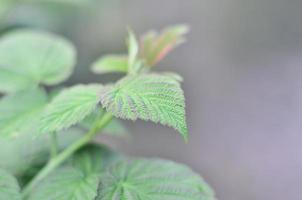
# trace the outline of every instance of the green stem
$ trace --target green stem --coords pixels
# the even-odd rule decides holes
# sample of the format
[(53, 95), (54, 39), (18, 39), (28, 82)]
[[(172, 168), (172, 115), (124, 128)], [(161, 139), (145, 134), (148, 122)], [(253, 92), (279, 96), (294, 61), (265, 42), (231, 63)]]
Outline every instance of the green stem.
[(100, 131), (111, 121), (112, 117), (112, 115), (108, 113), (105, 113), (100, 120), (98, 120), (95, 124), (90, 130), (90, 131), (78, 140), (63, 151), (54, 158), (49, 161), (36, 176), (32, 179), (30, 183), (23, 188), (22, 194), (23, 198), (27, 197), (33, 188), (36, 187), (39, 182), (43, 179), (51, 172), (61, 164), (75, 152), (79, 149), (84, 146), (92, 140), (96, 134)]
[(50, 150), (51, 159), (53, 159), (57, 156), (58, 152), (58, 147), (57, 134), (58, 133), (54, 132), (50, 134), (51, 140), (50, 139), (51, 143)]

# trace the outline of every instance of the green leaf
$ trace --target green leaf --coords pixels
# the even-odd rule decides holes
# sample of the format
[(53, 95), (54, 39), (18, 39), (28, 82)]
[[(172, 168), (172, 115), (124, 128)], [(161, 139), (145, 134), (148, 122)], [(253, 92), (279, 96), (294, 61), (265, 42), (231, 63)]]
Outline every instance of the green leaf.
[(93, 173), (100, 174), (102, 173), (104, 169), (117, 160), (120, 159), (120, 155), (103, 145), (95, 144), (90, 144), (77, 151), (75, 155), (71, 158), (70, 163), (72, 166), (78, 169), (87, 175)]
[(13, 92), (25, 89), (33, 85), (37, 85), (40, 83), (47, 85), (52, 85), (57, 84), (67, 79), (70, 75), (72, 73), (76, 55), (75, 49), (71, 43), (60, 37), (50, 33), (36, 30), (20, 29), (11, 32), (3, 36), (0, 40), (0, 92)]
[(40, 125), (40, 131), (43, 133), (56, 132), (68, 128), (73, 125), (81, 121), (95, 109), (99, 101), (98, 92), (102, 86), (95, 84), (91, 84), (89, 85), (78, 85), (64, 90), (59, 93), (52, 101), (47, 107), (42, 117)]
[(119, 118), (134, 120), (138, 119), (148, 120), (175, 128), (181, 133), (186, 141), (187, 137), (187, 130), (185, 116), (185, 105), (183, 92), (178, 81), (171, 77), (157, 74), (144, 74), (142, 75), (130, 75), (120, 80), (116, 85), (105, 87), (101, 93), (101, 102), (108, 112)]
[(0, 116), (0, 135), (5, 136), (17, 136), (22, 133), (31, 132), (36, 132), (36, 127), (39, 121), (42, 112), (47, 102), (47, 95), (42, 89), (36, 88), (26, 91), (20, 92), (3, 97), (0, 101), (0, 113), (2, 113)]
[(137, 40), (135, 36), (135, 35), (132, 30), (129, 30), (128, 33), (128, 38), (127, 42), (128, 48), (128, 64), (129, 72), (135, 74), (137, 71), (138, 70), (137, 57), (139, 50), (139, 48)]
[[(128, 133), (127, 129), (119, 119), (113, 118), (104, 128), (102, 131), (103, 134), (107, 134), (112, 136), (123, 137), (127, 136), (128, 134)], [(96, 110), (89, 115), (82, 121), (81, 120), (80, 126), (88, 130), (92, 127), (95, 122), (95, 120), (102, 117), (102, 115), (106, 112), (102, 109), (97, 109), (99, 110)]]
[[(46, 163), (49, 157), (50, 139), (49, 135), (42, 135), (39, 137), (33, 137), (33, 132), (29, 132), (19, 136), (16, 138), (0, 138), (0, 145), (1, 149), (0, 154), (0, 167), (19, 177), (28, 176), (33, 166), (38, 166), (42, 165)], [(63, 149), (78, 139), (82, 136), (83, 132), (82, 130), (72, 128), (58, 134), (58, 142), (59, 150)]]
[[(6, 19), (5, 18), (13, 6), (15, 2), (13, 1), (15, 0), (1, 0), (0, 3), (0, 20)], [(3, 21), (2, 22), (3, 24)]]
[(29, 200), (93, 200), (97, 194), (97, 189), (100, 176), (104, 168), (108, 164), (112, 162), (116, 158), (116, 154), (109, 150), (103, 147), (95, 146), (88, 146), (76, 154), (73, 158), (71, 164), (62, 167), (56, 170), (45, 179), (41, 183), (32, 193), (29, 198)]
[(125, 161), (121, 161), (109, 167), (106, 173), (101, 177), (99, 186), (98, 195), (95, 200), (172, 200), (214, 200), (215, 198), (213, 192), (209, 186), (204, 182), (202, 178), (187, 167), (186, 166), (169, 161), (161, 160), (154, 160), (140, 159), (142, 160)]
[(53, 172), (53, 173), (43, 182), (36, 188), (30, 196), (29, 200), (61, 200), (92, 200), (96, 194), (98, 178), (97, 174), (83, 175), (83, 172), (75, 168), (71, 167), (63, 167)]
[(107, 55), (98, 59), (92, 66), (92, 71), (97, 74), (112, 73), (127, 73), (128, 71), (128, 60), (127, 56), (121, 55)]
[(21, 200), (20, 188), (19, 187), (17, 180), (11, 175), (7, 172), (1, 169), (0, 170), (0, 200)]
[(171, 27), (170, 27), (162, 31), (162, 33), (158, 35), (154, 32), (153, 31), (148, 33), (144, 36), (142, 37), (141, 44), (142, 48), (140, 54), (145, 60), (147, 65), (149, 66), (153, 66), (154, 65), (160, 61), (173, 49), (180, 44), (185, 41), (184, 36), (188, 31), (188, 27), (184, 25), (179, 25)]
[(139, 51), (141, 57), (143, 57), (146, 61), (147, 64), (151, 64), (149, 63), (152, 61), (148, 60), (148, 56), (151, 55), (153, 50), (155, 41), (157, 36), (157, 33), (154, 31), (149, 31), (141, 37), (140, 42), (140, 48), (141, 46), (140, 53)]

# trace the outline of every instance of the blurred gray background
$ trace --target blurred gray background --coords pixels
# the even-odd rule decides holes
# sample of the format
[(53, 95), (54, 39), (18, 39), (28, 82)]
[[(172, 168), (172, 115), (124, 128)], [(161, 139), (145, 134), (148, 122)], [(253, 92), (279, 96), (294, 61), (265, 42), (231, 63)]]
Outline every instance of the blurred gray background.
[(213, 186), (220, 200), (302, 200), (302, 166), (302, 16), (302, 0), (154, 0), (150, 1), (134, 0), (130, 1), (116, 0), (99, 1), (75, 5), (59, 5), (50, 3), (46, 6), (29, 4), (17, 7), (7, 15), (5, 20), (8, 25), (16, 24), (41, 27), (64, 35), (74, 42), (79, 50), (79, 56), (77, 69), (69, 84), (76, 82), (107, 82), (111, 77), (92, 75), (88, 67), (96, 58), (107, 53), (121, 53), (126, 51), (125, 43), (126, 27), (130, 26), (139, 34), (152, 29), (160, 29), (168, 25), (187, 23), (191, 28), (187, 43), (174, 51), (159, 65), (158, 70), (174, 70), (182, 75), (185, 80), (183, 86), (185, 92), (187, 108), (187, 119), (190, 135), (190, 142), (186, 145), (182, 139), (174, 130), (145, 122), (134, 123), (126, 122), (132, 135), (130, 141), (110, 140), (111, 145), (134, 156), (162, 157), (185, 163), (201, 174)]

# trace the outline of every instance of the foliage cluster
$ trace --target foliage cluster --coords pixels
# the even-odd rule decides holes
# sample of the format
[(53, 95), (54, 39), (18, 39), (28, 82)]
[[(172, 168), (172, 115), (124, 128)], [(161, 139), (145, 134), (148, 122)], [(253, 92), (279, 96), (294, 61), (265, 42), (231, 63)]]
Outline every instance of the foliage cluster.
[(0, 144), (4, 150), (0, 154), (0, 200), (19, 200), (23, 199), (34, 200), (171, 200), (215, 200), (213, 192), (200, 176), (186, 166), (170, 161), (159, 159), (134, 159), (118, 153), (103, 145), (96, 143), (93, 139), (99, 132), (121, 136), (126, 132), (119, 119), (134, 120), (140, 119), (162, 124), (176, 129), (187, 142), (188, 136), (185, 115), (185, 98), (181, 87), (182, 77), (173, 72), (155, 72), (154, 68), (171, 50), (184, 41), (184, 35), (187, 31), (187, 26), (174, 26), (166, 29), (159, 33), (152, 31), (141, 37), (139, 41), (131, 30), (127, 40), (128, 54), (120, 55), (106, 55), (98, 59), (92, 64), (91, 69), (95, 74), (120, 73), (124, 76), (115, 83), (103, 85), (98, 83), (80, 84), (65, 88), (56, 86), (67, 80), (72, 73), (76, 60), (76, 50), (72, 43), (57, 35), (40, 30), (24, 29), (18, 29), (9, 32), (0, 38), (0, 91), (3, 95), (0, 101)]

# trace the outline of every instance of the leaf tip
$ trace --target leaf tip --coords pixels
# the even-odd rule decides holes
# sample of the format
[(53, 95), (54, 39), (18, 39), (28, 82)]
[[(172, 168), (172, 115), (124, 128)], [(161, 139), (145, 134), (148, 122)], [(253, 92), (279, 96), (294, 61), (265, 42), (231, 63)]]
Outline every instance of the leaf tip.
[(186, 128), (180, 132), (184, 140), (185, 144), (188, 144), (189, 140), (189, 136), (187, 128)]

